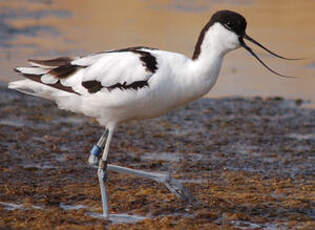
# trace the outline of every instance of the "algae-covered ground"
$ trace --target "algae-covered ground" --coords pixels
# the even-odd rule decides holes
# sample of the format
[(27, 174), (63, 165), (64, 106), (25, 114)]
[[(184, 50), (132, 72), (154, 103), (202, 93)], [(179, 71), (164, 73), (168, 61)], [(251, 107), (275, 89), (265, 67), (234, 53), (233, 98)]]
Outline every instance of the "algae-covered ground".
[(122, 124), (115, 132), (110, 151), (110, 163), (149, 171), (168, 172), (180, 180), (198, 201), (198, 205), (190, 206), (175, 197), (164, 185), (145, 179), (110, 172), (108, 187), (110, 198), (111, 221), (106, 221), (101, 218), (101, 207), (99, 187), (95, 168), (88, 167), (87, 160), (89, 151), (103, 131), (93, 119), (59, 110), (49, 101), (23, 95), (7, 89), (4, 84), (0, 88), (0, 229), (211, 229), (315, 229), (315, 184), (314, 180), (315, 140), (315, 110), (300, 108), (301, 101), (292, 101), (279, 98), (239, 98), (201, 99), (183, 108), (156, 119), (145, 121)]

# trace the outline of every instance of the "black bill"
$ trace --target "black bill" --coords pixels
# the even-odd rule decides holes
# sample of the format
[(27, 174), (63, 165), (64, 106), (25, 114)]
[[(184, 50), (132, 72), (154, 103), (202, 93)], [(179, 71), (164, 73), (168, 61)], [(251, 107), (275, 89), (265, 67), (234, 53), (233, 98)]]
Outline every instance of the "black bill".
[(252, 38), (250, 37), (246, 34), (242, 37), (249, 41), (262, 48), (263, 49), (276, 57), (287, 60), (302, 60), (302, 58), (287, 58), (279, 55), (273, 52), (261, 44), (256, 41)]
[(288, 78), (294, 78), (296, 77), (284, 75), (277, 72), (273, 70), (262, 61), (253, 51), (249, 46), (247, 46), (243, 39), (244, 38), (260, 47), (269, 53), (276, 57), (287, 60), (300, 60), (302, 59), (298, 59), (286, 58), (281, 56), (271, 51), (253, 39), (247, 35), (246, 34), (241, 38), (240, 39), (240, 45), (244, 48), (253, 56), (267, 69), (271, 72), (281, 77)]

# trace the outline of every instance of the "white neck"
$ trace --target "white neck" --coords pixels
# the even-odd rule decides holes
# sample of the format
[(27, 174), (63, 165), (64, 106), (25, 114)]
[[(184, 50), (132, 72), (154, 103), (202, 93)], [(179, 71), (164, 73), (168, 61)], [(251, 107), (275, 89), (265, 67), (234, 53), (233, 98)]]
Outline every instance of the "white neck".
[(221, 67), (224, 55), (230, 51), (235, 49), (239, 47), (237, 35), (226, 29), (219, 23), (215, 23), (215, 24), (211, 26), (205, 34), (203, 38), (202, 42), (200, 46), (200, 53), (196, 58), (192, 60), (190, 70), (191, 70), (191, 74), (196, 86), (196, 90), (202, 95), (208, 92), (215, 84), (219, 74)]

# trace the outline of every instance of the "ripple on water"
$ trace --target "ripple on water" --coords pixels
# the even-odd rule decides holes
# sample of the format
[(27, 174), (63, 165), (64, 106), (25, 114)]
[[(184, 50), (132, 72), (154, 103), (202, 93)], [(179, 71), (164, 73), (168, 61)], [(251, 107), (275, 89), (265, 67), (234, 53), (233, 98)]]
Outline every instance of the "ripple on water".
[(259, 224), (247, 221), (243, 221), (238, 220), (234, 221), (230, 221), (232, 222), (230, 223), (238, 229), (245, 230), (254, 230), (258, 229), (269, 230), (288, 229), (286, 225), (282, 225), (271, 223)]
[(141, 160), (161, 160), (165, 161), (178, 162), (181, 160), (186, 160), (188, 159), (195, 162), (200, 161), (203, 156), (204, 155), (193, 153), (195, 154), (189, 154), (187, 153), (183, 154), (176, 152), (160, 153), (146, 153), (142, 155), (141, 156)]
[[(122, 214), (111, 214), (109, 215), (109, 219), (113, 224), (130, 223), (135, 223), (139, 221), (141, 221), (148, 218), (149, 217), (140, 216), (136, 215)], [(100, 219), (104, 219), (104, 216), (100, 213), (90, 212), (86, 214), (92, 217)]]
[(66, 211), (72, 210), (87, 209), (88, 207), (84, 205), (68, 205), (61, 203), (60, 202), (59, 207), (65, 210)]
[(296, 133), (292, 133), (288, 135), (288, 137), (293, 138), (299, 140), (315, 140), (315, 133), (303, 134)]
[(154, 10), (155, 9), (167, 8), (171, 10), (189, 12), (206, 12), (210, 10), (213, 6), (214, 3), (221, 4), (244, 5), (253, 4), (253, 1), (249, 0), (217, 0), (211, 1), (197, 0), (193, 1), (189, 0), (172, 0), (167, 2), (167, 4), (163, 3), (164, 2), (156, 3), (153, 6)]
[(21, 204), (18, 204), (6, 202), (0, 202), (0, 205), (4, 206), (4, 209), (7, 210), (12, 211), (18, 209), (20, 210), (25, 209), (25, 210), (30, 209), (43, 209), (42, 207), (34, 205), (29, 206), (25, 206)]
[(36, 163), (32, 164), (27, 164), (23, 165), (23, 168), (28, 169), (53, 169), (57, 168), (57, 166), (52, 165), (48, 163)]
[[(111, 214), (109, 215), (109, 219), (113, 224), (124, 223), (134, 223), (145, 219), (149, 217), (147, 217), (135, 215), (123, 214)], [(66, 211), (76, 210), (83, 209), (88, 209), (89, 207), (85, 205), (71, 205), (60, 203), (59, 207)], [(102, 213), (90, 212), (88, 212), (85, 214), (94, 218), (100, 219), (104, 219), (104, 217)]]

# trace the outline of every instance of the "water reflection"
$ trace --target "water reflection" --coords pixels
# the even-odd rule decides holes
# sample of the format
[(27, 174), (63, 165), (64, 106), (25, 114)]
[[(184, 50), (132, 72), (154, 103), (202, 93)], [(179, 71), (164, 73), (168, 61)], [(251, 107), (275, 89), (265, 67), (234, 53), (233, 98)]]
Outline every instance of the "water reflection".
[[(63, 18), (70, 17), (71, 13), (67, 11), (50, 9), (34, 10), (27, 9), (20, 7), (10, 7), (9, 5), (5, 5), (0, 8), (0, 48), (16, 47), (10, 41), (15, 39), (19, 39), (18, 36), (22, 36), (33, 37), (40, 36), (40, 34), (47, 34), (47, 36), (58, 36), (59, 34), (57, 28), (54, 26), (36, 24), (32, 25), (17, 26), (11, 21), (17, 20), (15, 21), (21, 20), (25, 21), (30, 20), (34, 20), (39, 21), (45, 18), (50, 17), (56, 17)], [(26, 46), (30, 46), (29, 44), (25, 44)], [(35, 45), (31, 46), (31, 47), (35, 48)]]
[(184, 0), (138, 0), (130, 1), (120, 0), (114, 1), (92, 0), (88, 1), (68, 0), (6, 0), (0, 2), (0, 63), (1, 71), (0, 80), (7, 82), (18, 78), (12, 71), (12, 67), (23, 64), (28, 57), (50, 57), (62, 55), (83, 55), (102, 50), (139, 45), (151, 46), (178, 52), (191, 56), (198, 34), (213, 12), (222, 9), (230, 9), (242, 13), (248, 20), (248, 34), (283, 56), (300, 57), (309, 57), (305, 60), (294, 62), (276, 60), (259, 49), (255, 49), (268, 65), (281, 73), (300, 77), (299, 79), (289, 80), (280, 79), (265, 70), (251, 57), (243, 50), (239, 50), (227, 55), (217, 84), (208, 96), (226, 96), (231, 95), (254, 96), (281, 96), (291, 98), (298, 98), (315, 100), (314, 86), (315, 82), (315, 75), (313, 47), (315, 47), (315, 30), (313, 29), (315, 1), (309, 0), (286, 0), (273, 1), (269, 0), (261, 1), (239, 0), (235, 1), (201, 0), (192, 1)]

